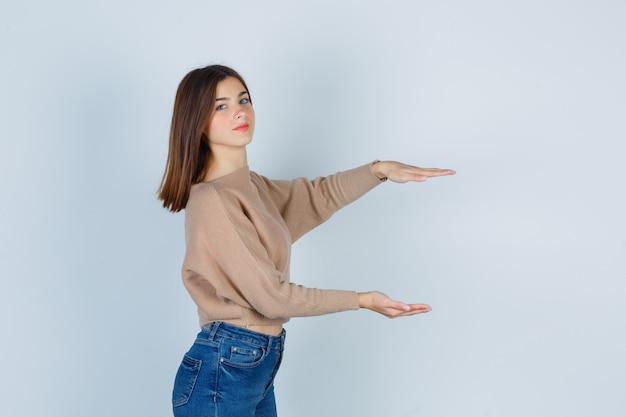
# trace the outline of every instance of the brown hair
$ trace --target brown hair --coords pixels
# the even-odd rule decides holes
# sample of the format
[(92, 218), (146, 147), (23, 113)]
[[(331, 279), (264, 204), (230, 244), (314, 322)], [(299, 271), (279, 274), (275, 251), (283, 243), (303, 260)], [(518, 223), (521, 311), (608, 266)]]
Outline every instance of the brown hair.
[(206, 173), (208, 159), (210, 154), (208, 139), (203, 132), (214, 109), (217, 85), (221, 81), (229, 77), (237, 78), (248, 91), (247, 85), (241, 76), (234, 70), (228, 67), (220, 65), (212, 65), (193, 70), (186, 75), (178, 86), (174, 105), (169, 142), (169, 151), (164, 175), (159, 189), (158, 198), (163, 201), (163, 206), (173, 212), (177, 212), (185, 208), (188, 200), (191, 186), (196, 183), (200, 182)]

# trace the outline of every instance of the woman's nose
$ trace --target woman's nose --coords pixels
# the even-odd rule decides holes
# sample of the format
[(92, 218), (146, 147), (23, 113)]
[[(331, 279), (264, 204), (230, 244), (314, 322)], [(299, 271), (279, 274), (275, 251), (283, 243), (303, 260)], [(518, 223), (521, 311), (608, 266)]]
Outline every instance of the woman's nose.
[(246, 115), (245, 110), (243, 106), (239, 106), (235, 111), (234, 116), (235, 119), (239, 119), (245, 116)]

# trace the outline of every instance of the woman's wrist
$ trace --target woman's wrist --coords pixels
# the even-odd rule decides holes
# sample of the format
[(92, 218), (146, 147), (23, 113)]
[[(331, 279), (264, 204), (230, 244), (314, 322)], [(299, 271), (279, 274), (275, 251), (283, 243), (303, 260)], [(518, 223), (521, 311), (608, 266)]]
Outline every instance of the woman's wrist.
[(359, 308), (369, 308), (369, 306), (371, 303), (369, 301), (369, 293), (363, 293), (359, 292), (361, 293), (357, 293), (358, 297), (358, 300)]
[(386, 174), (385, 167), (385, 161), (375, 160), (370, 166), (370, 170), (374, 176), (375, 176), (382, 182), (387, 181), (388, 178)]

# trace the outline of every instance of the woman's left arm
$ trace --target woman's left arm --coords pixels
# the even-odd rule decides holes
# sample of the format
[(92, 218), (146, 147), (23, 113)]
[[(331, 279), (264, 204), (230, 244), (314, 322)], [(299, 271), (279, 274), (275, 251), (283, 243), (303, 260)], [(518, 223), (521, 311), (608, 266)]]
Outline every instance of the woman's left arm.
[(457, 172), (450, 169), (428, 168), (422, 168), (394, 161), (377, 161), (370, 166), (372, 173), (382, 181), (387, 180), (398, 183), (404, 183), (412, 181), (419, 182), (423, 182), (430, 178), (435, 177), (453, 175)]

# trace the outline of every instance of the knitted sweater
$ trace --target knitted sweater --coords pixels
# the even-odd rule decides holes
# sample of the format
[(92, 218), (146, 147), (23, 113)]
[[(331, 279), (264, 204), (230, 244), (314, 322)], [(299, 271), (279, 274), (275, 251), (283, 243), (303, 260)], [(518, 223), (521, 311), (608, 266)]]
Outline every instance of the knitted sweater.
[(292, 181), (268, 179), (249, 170), (247, 166), (209, 182), (193, 184), (185, 211), (186, 252), (182, 269), (183, 282), (197, 306), (201, 325), (218, 320), (241, 326), (256, 325), (266, 326), (285, 323), (291, 317), (320, 315), (359, 308), (357, 292), (350, 291), (313, 289), (291, 283), (289, 269), (291, 245), (304, 234), (325, 221), (336, 211), (357, 199), (380, 183), (368, 164), (357, 168), (312, 180), (301, 178)]

